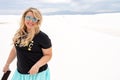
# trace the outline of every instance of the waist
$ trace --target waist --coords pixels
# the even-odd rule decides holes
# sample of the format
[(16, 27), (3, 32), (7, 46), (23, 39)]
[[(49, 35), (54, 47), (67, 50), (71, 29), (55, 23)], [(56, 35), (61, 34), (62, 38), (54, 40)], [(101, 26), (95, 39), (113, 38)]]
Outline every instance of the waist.
[[(17, 64), (17, 69), (19, 73), (24, 74), (30, 74), (27, 72), (31, 69), (32, 65), (31, 67), (29, 66), (23, 67), (19, 65), (19, 67)], [(39, 69), (38, 73), (43, 71), (47, 69), (48, 68), (48, 64), (46, 64), (41, 67)]]

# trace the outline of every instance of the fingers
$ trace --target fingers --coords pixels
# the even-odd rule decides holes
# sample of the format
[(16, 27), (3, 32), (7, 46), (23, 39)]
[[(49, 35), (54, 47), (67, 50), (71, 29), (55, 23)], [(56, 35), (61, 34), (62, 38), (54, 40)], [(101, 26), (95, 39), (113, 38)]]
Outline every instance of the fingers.
[(9, 69), (8, 65), (7, 67), (6, 65), (3, 69), (3, 72), (6, 73)]
[(38, 73), (39, 68), (35, 65), (33, 66), (32, 67), (28, 72), (28, 73), (32, 75)]
[(9, 70), (3, 70), (4, 74), (5, 73)]
[(38, 71), (34, 69), (31, 69), (28, 73), (32, 75), (37, 73)]
[(28, 73), (32, 75), (37, 73), (34, 71), (29, 71)]

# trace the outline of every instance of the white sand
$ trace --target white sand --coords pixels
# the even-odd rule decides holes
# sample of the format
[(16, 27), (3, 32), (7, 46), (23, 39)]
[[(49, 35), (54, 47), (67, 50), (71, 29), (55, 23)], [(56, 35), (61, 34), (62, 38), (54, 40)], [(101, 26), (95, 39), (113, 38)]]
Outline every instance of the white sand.
[[(52, 59), (49, 63), (49, 65), (51, 72), (51, 80), (120, 80), (120, 25), (119, 21), (120, 17), (120, 13), (108, 14), (88, 15), (64, 15), (48, 16), (44, 16), (43, 19), (43, 23), (41, 27), (41, 30), (48, 34), (52, 41), (53, 47), (53, 55)], [(0, 15), (0, 46), (0, 72), (0, 78), (3, 74), (2, 69), (9, 54), (11, 48), (12, 38), (15, 32), (19, 26), (19, 22), (20, 16), (8, 15)], [(12, 71), (11, 76), (10, 74), (9, 80), (12, 76), (13, 73), (16, 68), (16, 60), (11, 64), (10, 68)]]

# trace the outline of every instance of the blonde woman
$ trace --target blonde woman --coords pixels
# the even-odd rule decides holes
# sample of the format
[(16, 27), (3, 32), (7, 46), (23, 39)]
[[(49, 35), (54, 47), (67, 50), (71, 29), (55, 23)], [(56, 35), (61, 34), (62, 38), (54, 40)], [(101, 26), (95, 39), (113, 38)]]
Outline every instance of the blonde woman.
[(47, 62), (51, 59), (52, 55), (52, 48), (51, 41), (47, 34), (43, 32), (39, 29), (39, 27), (41, 24), (42, 20), (42, 16), (39, 10), (35, 8), (28, 8), (23, 14), (21, 22), (20, 27), (15, 34), (13, 38), (13, 41), (14, 45), (10, 53), (5, 65), (3, 69), (3, 72), (7, 72), (9, 70), (9, 66), (13, 60), (17, 57), (17, 68), (12, 78), (12, 80), (50, 80), (50, 77), (49, 70)]

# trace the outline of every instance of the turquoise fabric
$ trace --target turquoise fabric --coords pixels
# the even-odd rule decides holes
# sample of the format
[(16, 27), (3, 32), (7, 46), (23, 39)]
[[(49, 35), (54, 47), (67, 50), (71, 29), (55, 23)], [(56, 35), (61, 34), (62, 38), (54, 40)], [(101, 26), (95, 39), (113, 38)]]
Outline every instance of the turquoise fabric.
[(12, 79), (10, 80), (50, 80), (50, 73), (49, 69), (46, 70), (41, 72), (33, 75), (27, 74), (22, 74), (20, 73), (16, 70), (14, 74), (13, 75)]

